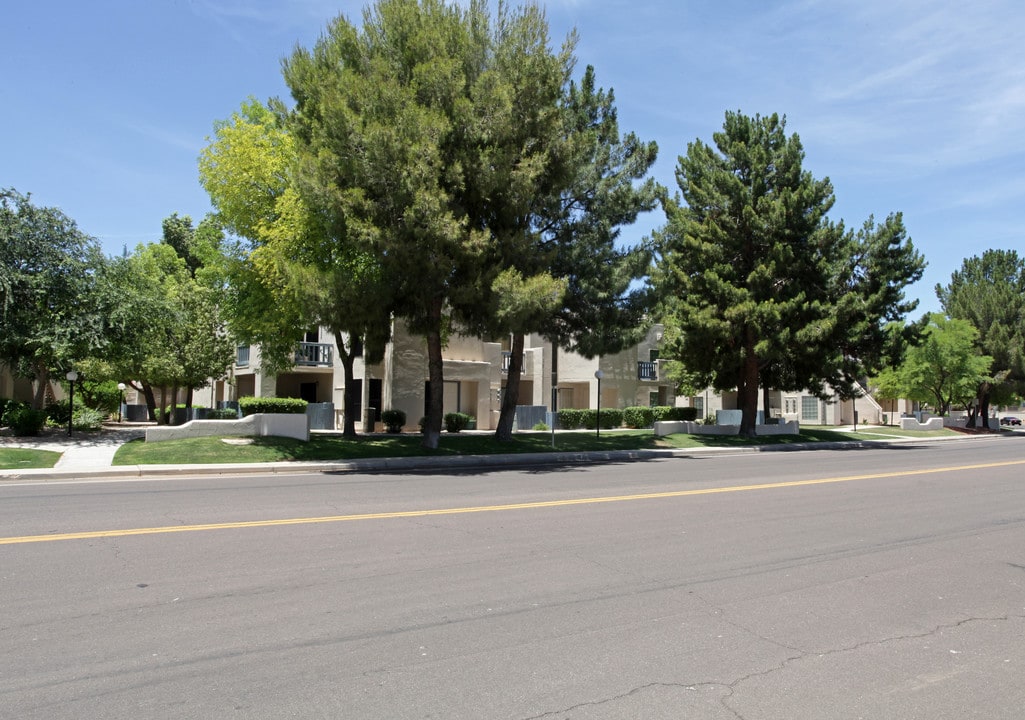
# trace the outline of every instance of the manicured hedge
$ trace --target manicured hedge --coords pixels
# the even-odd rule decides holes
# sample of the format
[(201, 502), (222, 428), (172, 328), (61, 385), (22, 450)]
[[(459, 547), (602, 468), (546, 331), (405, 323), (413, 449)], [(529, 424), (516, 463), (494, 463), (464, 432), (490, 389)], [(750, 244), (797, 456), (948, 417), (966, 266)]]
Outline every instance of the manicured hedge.
[(654, 413), (652, 407), (636, 406), (623, 409), (623, 420), (625, 425), (630, 428), (648, 428), (653, 426), (654, 418)]
[(583, 417), (584, 410), (576, 409), (565, 409), (557, 411), (557, 427), (561, 429), (568, 430), (578, 429), (583, 427), (584, 418)]
[(250, 397), (243, 397), (238, 400), (243, 416), (261, 413), (305, 414), (308, 403), (304, 400), (296, 398)]
[[(564, 409), (557, 412), (557, 428), (565, 430), (582, 429), (596, 429), (597, 423), (598, 411), (594, 409)], [(614, 429), (622, 426), (624, 419), (624, 410), (616, 408), (602, 408), (600, 412), (601, 418), (601, 429)]]
[(664, 421), (696, 421), (698, 413), (697, 408), (691, 407), (656, 406), (652, 408), (655, 422)]
[(236, 420), (238, 417), (238, 411), (232, 408), (224, 408), (222, 409), (209, 409), (206, 414), (206, 419), (211, 420)]

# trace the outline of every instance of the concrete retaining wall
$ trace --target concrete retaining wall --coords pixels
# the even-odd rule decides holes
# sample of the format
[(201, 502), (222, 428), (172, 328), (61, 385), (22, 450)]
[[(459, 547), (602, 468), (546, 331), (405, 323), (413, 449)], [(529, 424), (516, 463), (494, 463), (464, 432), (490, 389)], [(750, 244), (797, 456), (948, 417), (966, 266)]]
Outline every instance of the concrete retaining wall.
[(901, 430), (925, 431), (930, 430), (942, 430), (944, 427), (944, 419), (941, 417), (933, 417), (924, 422), (920, 422), (914, 417), (900, 419), (900, 426)]
[[(689, 421), (659, 421), (654, 424), (654, 434), (659, 437), (672, 434), (681, 433), (700, 435), (739, 435), (739, 425), (705, 425)], [(783, 435), (796, 435), (800, 433), (798, 420), (774, 425), (757, 425), (756, 432), (758, 436)]]
[(304, 441), (309, 441), (309, 417), (305, 414), (255, 414), (236, 420), (195, 420), (179, 426), (163, 426), (146, 428), (146, 442), (150, 442), (197, 437), (224, 436), (258, 437), (273, 436), (294, 438)]

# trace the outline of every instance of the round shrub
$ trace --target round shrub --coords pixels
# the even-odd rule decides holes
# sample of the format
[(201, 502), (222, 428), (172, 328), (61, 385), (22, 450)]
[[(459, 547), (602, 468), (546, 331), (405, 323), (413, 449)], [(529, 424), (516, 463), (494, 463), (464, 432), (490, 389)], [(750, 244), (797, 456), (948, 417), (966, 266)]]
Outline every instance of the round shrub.
[(381, 419), (385, 425), (387, 433), (401, 433), (406, 421), (406, 412), (396, 409), (384, 410), (381, 414)]
[(457, 412), (445, 414), (443, 419), (447, 433), (457, 433), (467, 428), (473, 418), (469, 415)]
[(47, 411), (35, 410), (24, 404), (18, 404), (13, 407), (9, 406), (5, 413), (5, 422), (9, 425), (16, 436), (34, 436), (38, 435), (48, 419)]

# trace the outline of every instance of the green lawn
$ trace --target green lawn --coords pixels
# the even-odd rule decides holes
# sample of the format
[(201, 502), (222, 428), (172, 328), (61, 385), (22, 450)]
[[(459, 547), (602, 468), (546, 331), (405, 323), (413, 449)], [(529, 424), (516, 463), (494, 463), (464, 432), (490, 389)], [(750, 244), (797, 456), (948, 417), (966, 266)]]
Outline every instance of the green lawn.
[(509, 454), (519, 453), (605, 451), (665, 448), (740, 447), (863, 440), (883, 440), (896, 437), (934, 437), (948, 435), (953, 431), (907, 432), (892, 428), (866, 428), (855, 432), (843, 432), (822, 428), (803, 428), (799, 436), (769, 436), (752, 439), (727, 436), (674, 435), (656, 439), (650, 430), (625, 430), (594, 432), (557, 432), (553, 449), (551, 433), (517, 433), (512, 443), (499, 443), (489, 434), (443, 434), (436, 452), (423, 448), (419, 434), (377, 435), (349, 440), (337, 436), (315, 435), (306, 443), (288, 438), (200, 438), (149, 443), (139, 440), (128, 443), (119, 449), (113, 462), (117, 465), (256, 463), (298, 461), (340, 461), (365, 458)]
[(0, 469), (9, 470), (40, 468), (53, 468), (60, 457), (61, 453), (49, 451), (18, 448), (0, 448)]

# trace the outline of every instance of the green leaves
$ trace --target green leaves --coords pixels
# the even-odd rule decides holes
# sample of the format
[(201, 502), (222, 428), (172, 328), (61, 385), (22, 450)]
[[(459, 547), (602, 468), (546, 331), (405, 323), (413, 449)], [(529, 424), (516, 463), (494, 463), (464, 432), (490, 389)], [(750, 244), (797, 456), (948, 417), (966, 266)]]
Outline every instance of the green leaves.
[(903, 288), (920, 277), (925, 263), (906, 236), (899, 213), (878, 226), (870, 219), (857, 234), (829, 222), (826, 216), (835, 201), (829, 179), (817, 180), (802, 168), (804, 153), (798, 136), (785, 134), (785, 118), (750, 116), (727, 112), (722, 132), (714, 134), (715, 149), (699, 141), (690, 144), (677, 169), (680, 198), (665, 201), (667, 224), (652, 242), (657, 258), (651, 274), (675, 341), (673, 351), (688, 374), (708, 380), (717, 390), (739, 389), (746, 431), (753, 433), (758, 383), (783, 390), (809, 389), (824, 393), (824, 382), (843, 395), (854, 393), (858, 375), (881, 364), (888, 346), (885, 324), (910, 312), (916, 304), (904, 301)]

